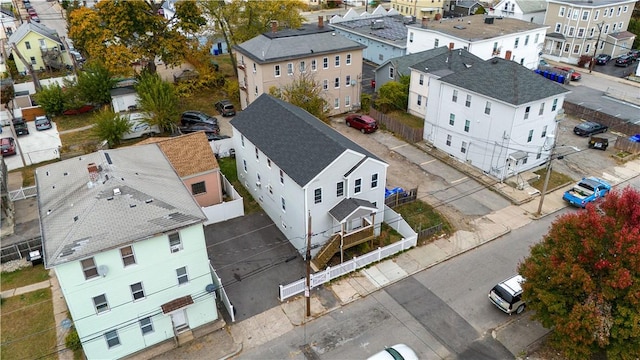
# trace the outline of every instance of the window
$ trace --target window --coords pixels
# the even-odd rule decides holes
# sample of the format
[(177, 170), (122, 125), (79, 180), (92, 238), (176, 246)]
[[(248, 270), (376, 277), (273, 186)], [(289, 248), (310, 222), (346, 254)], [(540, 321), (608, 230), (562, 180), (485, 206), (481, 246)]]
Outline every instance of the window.
[(323, 90), (328, 90), (328, 80), (323, 80)]
[(46, 48), (46, 43), (44, 39), (40, 39), (38, 40), (39, 42), (40, 48)]
[(493, 44), (492, 55), (494, 55), (498, 54), (498, 42), (494, 42)]
[(342, 181), (337, 183), (336, 184), (336, 196), (338, 197), (342, 197), (344, 194), (344, 181)]
[(485, 108), (484, 113), (488, 115), (491, 113), (491, 104), (488, 100), (485, 105)]
[(140, 327), (143, 335), (153, 332), (153, 327), (152, 322), (150, 317), (146, 317), (139, 320)]
[(173, 253), (177, 252), (183, 249), (179, 233), (175, 232), (168, 235), (169, 239), (170, 251)]
[(461, 151), (462, 153), (466, 153), (467, 149), (467, 143), (463, 141), (461, 145)]
[(566, 43), (564, 48), (564, 52), (569, 52), (570, 47), (570, 43)]
[(271, 168), (272, 164), (270, 159), (268, 157), (267, 160), (267, 164), (268, 168)]
[(609, 16), (609, 17), (613, 17), (614, 10), (613, 6), (611, 9), (610, 7)]
[(389, 78), (392, 79), (394, 78), (394, 69), (395, 68), (391, 67), (389, 69)]
[(126, 246), (128, 247), (121, 248), (120, 251), (123, 263), (125, 267), (136, 263), (135, 257), (131, 246)]
[(580, 46), (581, 45), (578, 44), (574, 45), (573, 52), (573, 54), (579, 54), (580, 52)]
[(519, 37), (516, 37), (514, 43), (514, 48), (518, 48), (519, 41)]
[(620, 30), (621, 32), (623, 28), (623, 22), (620, 22), (618, 27)]
[(560, 7), (558, 15), (560, 17), (564, 17), (565, 15), (565, 7)]
[(572, 18), (573, 20), (577, 20), (579, 16), (579, 10), (575, 9), (572, 14)]
[(590, 52), (590, 48), (591, 44), (586, 44), (585, 49), (585, 53), (589, 53)]
[(274, 75), (275, 77), (279, 77), (281, 76), (281, 72), (280, 65), (275, 65), (274, 68)]
[(329, 65), (328, 67), (328, 57), (324, 57), (323, 60), (323, 69), (328, 69)]
[(255, 154), (256, 160), (259, 160), (259, 150), (256, 146), (255, 148)]
[(301, 61), (299, 65), (300, 71), (302, 73), (304, 73), (306, 70), (306, 66), (305, 61)]
[(596, 10), (594, 14), (594, 20), (598, 20), (600, 12), (600, 10)]
[(142, 284), (143, 283), (139, 282), (131, 285), (130, 286), (134, 302), (136, 300), (137, 300), (145, 298), (144, 290), (143, 289)]
[(414, 34), (413, 32), (409, 32), (409, 42), (411, 43), (413, 42)]
[(585, 36), (584, 35), (585, 29), (583, 28), (579, 28), (578, 30), (577, 37), (581, 38)]
[(541, 136), (543, 139), (546, 135), (547, 129), (547, 125), (545, 125), (542, 130)]
[(335, 67), (339, 67), (340, 65), (340, 56), (338, 55), (335, 56), (334, 65)]
[(339, 98), (335, 98), (334, 101), (334, 108), (337, 109), (340, 107), (340, 100)]
[(339, 88), (340, 86), (340, 78), (338, 77), (337, 76), (334, 80), (334, 88)]
[(293, 75), (294, 70), (293, 69), (293, 63), (288, 63), (287, 66), (287, 74), (289, 75)]
[(349, 75), (347, 75), (345, 79), (345, 86), (348, 87), (351, 85), (351, 76)]
[(281, 170), (279, 171), (280, 179), (280, 183), (284, 185), (284, 174), (283, 170)]
[(243, 169), (246, 174), (247, 171), (247, 164), (246, 160), (243, 159)]
[(361, 192), (362, 188), (362, 179), (356, 179), (355, 182), (354, 193), (357, 194)]
[(565, 34), (566, 35), (568, 27), (567, 25), (564, 25), (564, 29), (562, 33), (563, 34)]
[(318, 204), (322, 202), (322, 192), (321, 188), (319, 188), (314, 190), (314, 204)]
[(348, 95), (346, 96), (345, 97), (345, 107), (349, 107), (350, 105), (350, 96)]
[(31, 49), (31, 46), (29, 41), (26, 41), (25, 43), (26, 49)]
[(378, 174), (376, 173), (377, 174), (372, 174), (371, 179), (371, 188), (374, 189), (378, 187)]
[(108, 348), (111, 348), (121, 344), (120, 343), (118, 335), (117, 330), (112, 330), (104, 333)]
[(543, 115), (544, 111), (544, 107), (545, 103), (541, 103), (539, 110), (539, 115)]
[(195, 195), (203, 193), (206, 193), (206, 189), (205, 182), (203, 181), (201, 182), (195, 183), (191, 185), (192, 190), (192, 194)]
[(419, 77), (419, 85), (424, 85), (424, 74), (420, 74)]
[(437, 48), (439, 45), (439, 40), (437, 37), (434, 41), (434, 48)]
[(273, 195), (273, 188), (271, 184), (268, 184), (267, 186), (269, 194), (272, 195)]
[(245, 140), (243, 135), (241, 135), (241, 145), (244, 149), (245, 144), (244, 141)]
[(569, 27), (569, 31), (568, 35), (569, 37), (573, 37), (574, 35), (575, 28), (572, 26), (573, 27)]
[(536, 34), (534, 40), (534, 44), (537, 44), (539, 40), (539, 35), (541, 34)]
[(617, 25), (615, 22), (612, 27), (612, 32), (616, 33), (614, 32), (616, 32)]
[(93, 278), (98, 276), (97, 268), (96, 266), (93, 258), (87, 258), (89, 259), (82, 260), (81, 263), (83, 272), (86, 280)]
[(609, 29), (609, 24), (606, 24), (604, 28), (604, 31), (603, 31), (605, 34), (608, 33)]
[(625, 14), (628, 10), (628, 5), (625, 5), (623, 9), (623, 11)]
[(530, 110), (530, 106), (527, 106), (525, 109), (524, 120), (525, 118), (525, 120), (529, 118)]
[(176, 273), (178, 282), (179, 285), (184, 284), (188, 282), (188, 276), (187, 272), (186, 267), (183, 267), (176, 269)]
[(525, 39), (524, 46), (527, 46), (529, 41), (530, 36), (528, 35), (526, 35)]
[(450, 112), (449, 125), (454, 126), (455, 122), (455, 114), (451, 113)]
[(37, 62), (36, 58), (32, 56), (31, 58), (30, 56), (30, 61), (32, 65), (35, 65)]
[(533, 137), (534, 130), (530, 130), (528, 135), (527, 142), (531, 142)]
[(471, 105), (471, 95), (467, 95), (466, 98), (465, 106), (468, 107), (472, 106)]
[(617, 16), (620, 16), (622, 8), (620, 7), (618, 7), (617, 12)]
[(553, 30), (557, 33), (560, 33), (561, 31), (562, 24), (558, 23), (555, 26), (555, 30)]
[(465, 124), (464, 129), (465, 132), (469, 132), (470, 129), (470, 125), (471, 121), (469, 120), (465, 120)]
[(351, 54), (347, 54), (346, 57), (346, 65), (351, 65), (352, 61), (352, 57)]
[(451, 146), (452, 137), (451, 135), (447, 135), (446, 144), (447, 146)]
[(286, 205), (285, 200), (282, 196), (281, 199), (281, 207), (283, 212), (286, 212)]
[(317, 62), (314, 58), (311, 62), (311, 70), (313, 71), (317, 71)]
[(595, 33), (595, 27), (592, 27), (589, 32), (589, 37), (593, 37)]
[(109, 310), (109, 306), (105, 294), (104, 294), (94, 297), (93, 298), (94, 306), (97, 314), (99, 314), (105, 312)]
[(258, 94), (258, 86), (255, 86), (254, 91), (254, 95), (257, 96)]
[(458, 91), (457, 90), (453, 90), (452, 101), (453, 103), (457, 102), (458, 95)]
[(554, 99), (553, 102), (552, 109), (550, 110), (554, 111), (556, 110), (558, 102), (558, 99)]

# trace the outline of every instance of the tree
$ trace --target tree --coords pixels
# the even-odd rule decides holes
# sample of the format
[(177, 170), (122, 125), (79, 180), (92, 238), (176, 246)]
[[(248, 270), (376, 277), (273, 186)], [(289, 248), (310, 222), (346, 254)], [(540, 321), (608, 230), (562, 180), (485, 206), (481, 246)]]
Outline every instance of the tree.
[(53, 83), (50, 85), (44, 87), (34, 95), (34, 97), (39, 106), (49, 115), (60, 115), (66, 109), (67, 99), (68, 95), (66, 95), (62, 88), (57, 83)]
[(391, 81), (386, 83), (380, 87), (378, 96), (375, 102), (376, 107), (383, 112), (387, 112), (393, 110), (397, 110), (406, 111), (408, 104), (408, 98), (410, 77), (405, 75), (401, 76), (400, 77), (399, 81)]
[(99, 1), (94, 8), (81, 7), (73, 10), (69, 17), (69, 35), (74, 41), (74, 46), (86, 52), (93, 59), (100, 59), (113, 74), (128, 75), (133, 72), (131, 63), (138, 60), (150, 73), (155, 73), (156, 69), (155, 61), (157, 57), (169, 66), (178, 65), (182, 62), (183, 56), (190, 43), (180, 31), (193, 32), (206, 23), (195, 2), (188, 0), (175, 2), (176, 10), (175, 15), (168, 20), (158, 14), (165, 1), (123, 1)]
[(135, 88), (138, 94), (140, 109), (148, 115), (150, 125), (157, 125), (165, 131), (173, 132), (177, 129), (178, 107), (178, 99), (173, 84), (164, 81), (156, 74), (143, 72)]
[(595, 353), (605, 351), (610, 359), (636, 359), (640, 351), (640, 192), (631, 188), (609, 193), (599, 205), (589, 204), (585, 210), (564, 215), (554, 222), (549, 232), (540, 243), (532, 247), (530, 256), (519, 265), (519, 272), (527, 279), (523, 286), (523, 296), (528, 306), (535, 311), (532, 316), (548, 328), (554, 328), (551, 341), (570, 358), (584, 359)]
[(113, 78), (111, 73), (104, 65), (97, 61), (93, 61), (86, 65), (83, 70), (78, 76), (77, 85), (78, 91), (81, 98), (85, 103), (102, 104), (106, 104), (111, 102), (111, 96), (110, 91), (116, 82)]
[(107, 141), (110, 147), (120, 144), (123, 135), (128, 132), (130, 128), (130, 124), (127, 118), (119, 115), (110, 110), (103, 110), (94, 116), (95, 126), (93, 127), (93, 131), (96, 137), (101, 140)]
[(326, 110), (327, 101), (322, 96), (323, 89), (319, 82), (315, 81), (313, 75), (309, 73), (301, 73), (298, 77), (294, 78), (292, 82), (279, 88), (273, 87), (268, 90), (270, 94), (299, 107), (305, 110), (323, 121), (327, 119), (328, 113)]

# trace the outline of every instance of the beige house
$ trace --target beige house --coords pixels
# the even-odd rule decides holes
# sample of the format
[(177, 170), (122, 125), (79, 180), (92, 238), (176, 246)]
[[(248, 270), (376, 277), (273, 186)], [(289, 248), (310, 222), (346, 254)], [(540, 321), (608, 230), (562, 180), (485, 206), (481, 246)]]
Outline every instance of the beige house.
[(426, 17), (426, 18), (433, 19), (438, 14), (442, 15), (444, 3), (443, 0), (391, 0), (391, 7), (404, 16), (412, 16), (419, 20)]
[(317, 24), (305, 24), (301, 29), (288, 29), (280, 30), (273, 23), (271, 32), (265, 33), (232, 48), (237, 61), (241, 108), (245, 109), (263, 93), (269, 93), (270, 88), (280, 88), (303, 76), (311, 76), (323, 89), (322, 93), (327, 103), (327, 109), (331, 115), (344, 113), (360, 107), (362, 72), (362, 54), (364, 46), (335, 33), (330, 27), (324, 25), (321, 16)]
[(589, 1), (573, 0), (549, 0), (544, 22), (548, 27), (543, 53), (549, 58), (553, 60), (576, 64), (582, 55), (593, 56), (599, 54), (607, 54), (616, 57), (629, 51), (635, 39), (635, 35), (627, 30), (636, 0), (593, 0)]

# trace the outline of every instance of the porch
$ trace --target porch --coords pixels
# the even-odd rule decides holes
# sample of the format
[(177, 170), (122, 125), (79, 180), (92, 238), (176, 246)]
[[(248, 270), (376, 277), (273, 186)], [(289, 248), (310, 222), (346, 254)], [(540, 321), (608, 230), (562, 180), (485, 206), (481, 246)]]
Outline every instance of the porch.
[(317, 254), (311, 261), (311, 265), (314, 271), (316, 272), (325, 267), (331, 258), (338, 252), (342, 253), (345, 250), (365, 242), (367, 241), (371, 241), (375, 238), (374, 227), (374, 223), (363, 217), (362, 222), (363, 226), (350, 232), (342, 231), (335, 234), (325, 243)]

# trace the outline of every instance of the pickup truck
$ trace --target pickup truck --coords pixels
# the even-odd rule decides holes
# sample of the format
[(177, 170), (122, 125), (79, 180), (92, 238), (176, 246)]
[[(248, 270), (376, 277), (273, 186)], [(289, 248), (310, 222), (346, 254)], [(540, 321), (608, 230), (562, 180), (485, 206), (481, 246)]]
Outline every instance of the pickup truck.
[(594, 177), (590, 177), (588, 178), (584, 178), (575, 185), (569, 190), (564, 193), (563, 199), (573, 205), (578, 207), (585, 208), (588, 203), (596, 200), (601, 197), (604, 197), (611, 189), (611, 185), (604, 180)]

